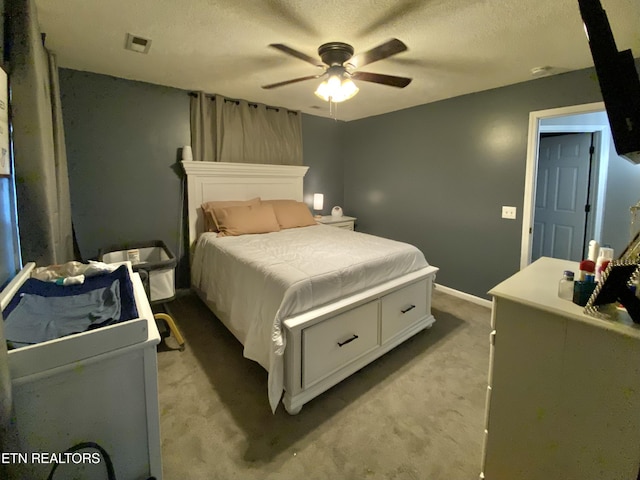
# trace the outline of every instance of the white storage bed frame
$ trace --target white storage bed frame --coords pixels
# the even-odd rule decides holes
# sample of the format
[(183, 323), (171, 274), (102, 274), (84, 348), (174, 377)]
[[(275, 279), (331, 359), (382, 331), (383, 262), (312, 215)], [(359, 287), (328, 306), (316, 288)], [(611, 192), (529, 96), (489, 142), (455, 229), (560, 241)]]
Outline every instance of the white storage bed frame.
[[(435, 321), (431, 311), (431, 295), (438, 267), (428, 266), (421, 269), (307, 312), (289, 318), (284, 321), (286, 341), (284, 364), (284, 390), (283, 403), (288, 413), (297, 414), (306, 403), (417, 333), (431, 326)], [(309, 167), (302, 166), (264, 165), (211, 162), (182, 161), (187, 176), (189, 225), (189, 242), (192, 252), (199, 235), (203, 230), (204, 221), (201, 204), (207, 201), (224, 200), (245, 200), (250, 198), (303, 200), (303, 179)], [(199, 296), (234, 335), (228, 318), (206, 299), (206, 294), (193, 286)], [(360, 335), (352, 334), (355, 328)], [(348, 348), (341, 348), (352, 342)]]

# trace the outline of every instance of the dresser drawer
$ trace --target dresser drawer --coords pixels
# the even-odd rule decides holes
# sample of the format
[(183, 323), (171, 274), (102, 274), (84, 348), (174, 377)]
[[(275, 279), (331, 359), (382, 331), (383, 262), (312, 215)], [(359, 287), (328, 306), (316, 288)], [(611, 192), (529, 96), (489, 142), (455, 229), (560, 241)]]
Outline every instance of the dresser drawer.
[(422, 280), (387, 295), (381, 298), (381, 343), (384, 343), (413, 324), (427, 315), (427, 280)]
[(302, 332), (302, 386), (306, 388), (363, 355), (378, 347), (378, 318), (379, 302), (376, 300), (305, 329)]
[(333, 223), (332, 226), (335, 227), (348, 230), (354, 230), (354, 225), (353, 221), (347, 221), (343, 222)]

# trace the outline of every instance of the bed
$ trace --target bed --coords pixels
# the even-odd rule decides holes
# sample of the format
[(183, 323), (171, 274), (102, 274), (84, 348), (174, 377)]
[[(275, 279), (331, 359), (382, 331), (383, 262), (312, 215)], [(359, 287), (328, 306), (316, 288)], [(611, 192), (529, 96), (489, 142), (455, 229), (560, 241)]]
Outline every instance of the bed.
[(223, 237), (205, 231), (205, 214), (200, 206), (207, 201), (248, 200), (258, 197), (262, 202), (277, 199), (303, 200), (303, 179), (308, 167), (182, 161), (187, 179), (192, 288), (222, 322), (244, 346), (244, 355), (262, 365), (269, 372), (268, 395), (272, 411), (276, 409), (281, 399), (288, 414), (298, 414), (304, 404), (417, 333), (431, 326), (435, 321), (431, 311), (431, 295), (437, 268), (428, 264), (420, 251), (409, 244), (319, 224), (265, 233)]

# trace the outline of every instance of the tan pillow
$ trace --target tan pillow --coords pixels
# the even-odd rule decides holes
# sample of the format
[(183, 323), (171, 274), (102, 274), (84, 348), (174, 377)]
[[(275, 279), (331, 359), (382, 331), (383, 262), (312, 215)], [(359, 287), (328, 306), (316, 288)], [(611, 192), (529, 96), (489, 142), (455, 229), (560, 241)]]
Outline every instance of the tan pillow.
[(305, 203), (292, 200), (262, 200), (262, 204), (268, 204), (273, 206), (275, 214), (281, 229), (285, 229), (315, 225), (317, 224), (312, 215), (308, 207)]
[(246, 234), (255, 234), (279, 231), (280, 228), (272, 206), (259, 204), (248, 206), (236, 206), (216, 209), (216, 217), (219, 229), (219, 236), (234, 236)]
[(260, 197), (256, 197), (252, 199), (244, 201), (240, 200), (226, 201), (212, 201), (206, 202), (201, 205), (205, 222), (205, 231), (216, 232), (219, 230), (216, 218), (216, 209), (219, 209), (227, 207), (244, 206), (256, 206), (260, 204)]

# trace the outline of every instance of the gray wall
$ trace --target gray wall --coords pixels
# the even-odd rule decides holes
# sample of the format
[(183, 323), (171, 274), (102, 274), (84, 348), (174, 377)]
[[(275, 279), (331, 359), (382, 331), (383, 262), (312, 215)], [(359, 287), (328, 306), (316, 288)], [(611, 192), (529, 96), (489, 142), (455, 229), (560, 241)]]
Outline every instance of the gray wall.
[[(82, 255), (85, 260), (96, 257), (99, 249), (113, 244), (160, 239), (177, 255), (182, 251), (182, 260), (177, 272), (176, 285), (180, 288), (189, 286), (188, 260), (184, 241), (180, 241), (179, 228), (182, 209), (181, 179), (182, 171), (177, 163), (181, 147), (190, 142), (189, 115), (189, 98), (186, 91), (102, 75), (60, 68), (60, 79), (74, 226)], [(343, 172), (339, 136), (340, 123), (328, 119), (303, 115), (303, 145), (304, 163), (310, 167), (304, 183), (306, 201), (311, 204), (312, 193), (324, 193), (326, 214), (334, 204), (343, 204)]]
[(177, 166), (180, 148), (190, 142), (189, 119), (189, 104), (187, 92), (175, 89), (67, 69), (60, 69), (61, 96), (69, 172), (73, 222), (82, 257), (86, 260), (97, 257), (99, 249), (110, 245), (152, 240), (163, 240), (177, 257), (182, 250), (181, 264), (176, 272), (178, 285), (185, 285), (187, 272), (185, 249), (179, 247), (181, 212), (181, 171)]
[(616, 256), (622, 252), (631, 239), (631, 216), (630, 207), (640, 201), (640, 165), (635, 165), (624, 158), (617, 155), (612, 141), (610, 147), (610, 160), (607, 181), (607, 192), (603, 225), (603, 232), (602, 245), (608, 244), (613, 248)]
[[(588, 69), (468, 95), (348, 123), (303, 115), (304, 162), (311, 167), (305, 181), (305, 200), (310, 203), (311, 193), (325, 193), (325, 215), (336, 204), (343, 206), (346, 215), (356, 216), (358, 230), (410, 242), (420, 247), (431, 264), (441, 267), (438, 283), (479, 296), (519, 269), (521, 226), (529, 112), (556, 107), (602, 101), (592, 69)], [(84, 258), (95, 256), (99, 247), (134, 240), (163, 239), (177, 252), (180, 203), (180, 177), (175, 168), (179, 148), (189, 141), (189, 101), (185, 91), (105, 76), (61, 69), (62, 99), (70, 172), (73, 218)], [(518, 221), (500, 219), (501, 205), (517, 205)], [(186, 263), (179, 277), (178, 286), (188, 286)]]
[(344, 204), (344, 174), (342, 154), (342, 149), (340, 132), (344, 123), (329, 119), (307, 115), (303, 115), (303, 152), (304, 164), (310, 166), (304, 181), (305, 201), (312, 206), (312, 198), (314, 193), (322, 193), (324, 197), (324, 205), (323, 214), (329, 215), (333, 206)]
[[(545, 78), (459, 97), (348, 123), (344, 126), (343, 155), (345, 162), (345, 213), (358, 217), (358, 230), (413, 243), (423, 251), (431, 264), (440, 267), (437, 283), (488, 299), (487, 290), (519, 270), (523, 200), (529, 112), (557, 107), (601, 101), (601, 96), (592, 69)], [(517, 206), (517, 221), (501, 219), (502, 205)]]

